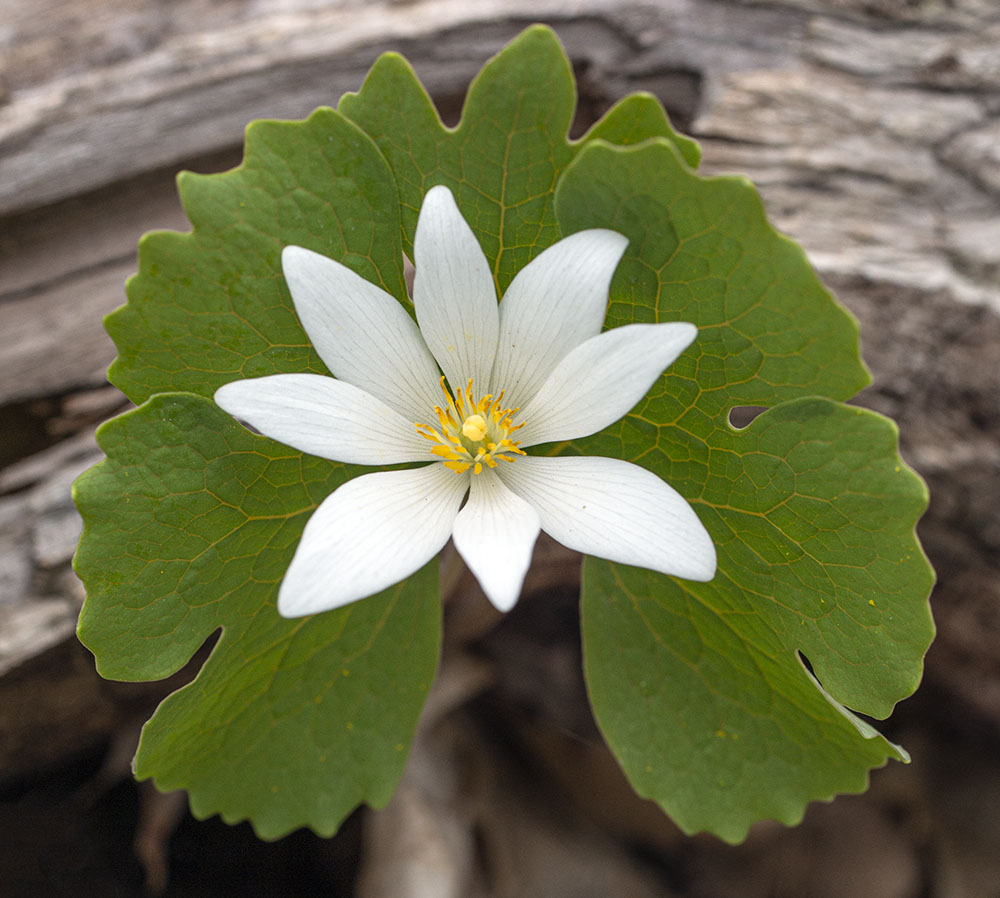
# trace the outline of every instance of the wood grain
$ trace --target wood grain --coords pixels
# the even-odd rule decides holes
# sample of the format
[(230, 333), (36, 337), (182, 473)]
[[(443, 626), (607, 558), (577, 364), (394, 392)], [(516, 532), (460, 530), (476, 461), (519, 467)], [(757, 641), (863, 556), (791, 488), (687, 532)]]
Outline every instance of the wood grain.
[[(704, 173), (745, 172), (759, 185), (771, 219), (795, 239), (863, 325), (863, 350), (876, 382), (859, 400), (900, 420), (905, 455), (931, 482), (933, 502), (921, 532), (943, 582), (935, 600), (942, 636), (928, 660), (928, 687), (975, 725), (1000, 732), (1000, 618), (995, 614), (1000, 548), (1000, 20), (996, 0), (770, 0), (662, 0), (653, 3), (604, 0), (273, 0), (0, 0), (0, 450), (0, 633), (0, 784), (67, 760), (125, 726), (121, 698), (110, 699), (71, 634), (82, 591), (68, 564), (80, 525), (68, 493), (75, 473), (100, 459), (92, 434), (95, 421), (124, 407), (102, 375), (115, 353), (100, 318), (124, 301), (123, 282), (135, 269), (135, 242), (146, 229), (188, 227), (173, 186), (176, 170), (220, 171), (239, 163), (244, 126), (258, 117), (298, 118), (356, 88), (381, 50), (399, 50), (409, 58), (449, 123), (457, 120), (467, 83), (486, 60), (532, 20), (554, 24), (573, 62), (582, 94), (575, 134), (626, 93), (649, 89), (704, 146)], [(625, 863), (606, 830), (673, 852), (681, 837), (628, 791), (597, 738), (508, 721), (521, 750), (550, 770), (574, 769), (574, 756), (616, 797), (599, 815), (602, 835), (593, 834), (594, 802), (584, 795), (572, 823), (545, 824), (530, 789), (509, 790), (482, 770), (468, 781), (435, 780), (470, 743), (487, 756), (498, 747), (467, 702), (457, 724), (446, 714), (427, 722), (397, 804), (428, 833), (447, 830), (448, 843), (436, 888), (474, 862), (472, 834), (462, 816), (442, 819), (460, 798), (469, 814), (504, 806), (510, 830), (485, 832), (499, 851), (531, 851), (515, 839), (535, 814), (537, 870), (548, 874), (588, 845), (612, 866)], [(448, 652), (485, 645), (490, 687), (508, 709), (525, 703), (524, 672), (551, 681), (548, 705), (589, 720), (571, 633), (556, 646), (517, 642), (518, 662), (510, 663), (511, 632), (480, 606), (474, 586), (458, 577), (460, 596), (449, 605)], [(363, 893), (384, 895), (386, 876), (410, 883), (421, 858), (387, 817), (371, 826)], [(549, 558), (533, 613), (543, 618), (553, 591), (575, 589), (575, 562)], [(933, 890), (893, 891), (857, 858), (878, 838), (855, 840), (845, 864), (872, 872), (854, 895), (931, 894)], [(926, 820), (949, 819), (934, 784), (955, 782), (939, 770), (926, 776)], [(707, 850), (684, 843), (690, 858), (711, 857), (721, 883), (727, 868), (746, 889), (748, 880)], [(766, 828), (756, 835), (760, 874), (779, 837)], [(907, 841), (897, 852), (912, 884), (918, 876), (917, 849)], [(981, 852), (976, 861), (989, 883), (1000, 880), (995, 853)], [(948, 832), (927, 825), (940, 857), (950, 856)], [(832, 852), (848, 829), (832, 810), (837, 835), (815, 838)], [(645, 894), (648, 878), (621, 867), (621, 879)], [(41, 736), (49, 747), (32, 762), (28, 747)], [(587, 790), (566, 777), (565, 790)]]

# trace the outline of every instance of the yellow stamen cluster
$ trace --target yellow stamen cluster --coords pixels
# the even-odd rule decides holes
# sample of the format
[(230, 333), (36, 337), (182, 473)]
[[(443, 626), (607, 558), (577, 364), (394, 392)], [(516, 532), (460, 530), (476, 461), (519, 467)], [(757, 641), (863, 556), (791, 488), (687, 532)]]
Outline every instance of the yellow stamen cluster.
[(441, 387), (445, 397), (444, 406), (435, 406), (439, 424), (438, 430), (426, 424), (415, 424), (419, 434), (434, 444), (429, 452), (443, 460), (445, 466), (461, 474), (471, 468), (474, 474), (480, 474), (484, 465), (493, 468), (498, 460), (512, 462), (517, 455), (526, 455), (510, 436), (525, 424), (513, 425), (513, 418), (519, 409), (502, 409), (503, 391), (494, 398), (490, 393), (477, 400), (473, 392), (473, 382), (470, 378), (464, 390), (458, 390), (453, 397), (442, 376)]

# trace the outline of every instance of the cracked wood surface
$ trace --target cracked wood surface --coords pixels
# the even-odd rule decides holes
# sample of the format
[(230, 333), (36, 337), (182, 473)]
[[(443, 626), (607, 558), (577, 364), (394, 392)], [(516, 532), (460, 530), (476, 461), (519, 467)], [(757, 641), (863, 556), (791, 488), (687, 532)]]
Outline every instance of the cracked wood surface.
[[(1000, 728), (1000, 302), (1000, 7), (992, 0), (775, 0), (766, 4), (725, 0), (665, 0), (637, 3), (608, 0), (424, 0), (235, 2), (231, 0), (0, 0), (0, 784), (65, 761), (139, 716), (130, 702), (156, 702), (164, 686), (116, 703), (71, 635), (82, 593), (68, 565), (80, 527), (67, 489), (75, 474), (100, 458), (92, 439), (93, 424), (123, 407), (102, 373), (115, 353), (99, 319), (124, 301), (123, 282), (135, 269), (135, 242), (145, 229), (187, 227), (172, 181), (178, 168), (217, 172), (238, 163), (245, 123), (262, 116), (298, 118), (358, 87), (379, 51), (397, 49), (409, 58), (450, 124), (457, 120), (465, 87), (487, 58), (533, 20), (554, 25), (575, 65), (581, 95), (576, 134), (629, 91), (649, 90), (661, 98), (677, 125), (702, 141), (704, 173), (743, 172), (759, 186), (771, 219), (805, 247), (814, 265), (862, 323), (863, 353), (877, 380), (859, 401), (900, 420), (905, 457), (930, 481), (933, 503), (920, 531), (942, 581), (935, 603), (941, 634), (928, 659), (928, 684), (942, 702), (982, 726)], [(428, 795), (420, 766), (438, 769), (462, 739), (487, 745), (468, 711), (458, 728), (429, 719), (423, 738), (438, 755), (420, 755), (396, 802), (422, 827), (442, 818), (428, 811), (470, 801), (467, 782), (453, 783), (456, 795)], [(579, 666), (546, 646), (521, 645), (518, 664), (509, 663), (510, 630), (494, 639), (486, 678), (517, 707), (536, 698), (523, 682), (525, 663), (563, 683)], [(573, 756), (603, 771), (607, 752), (531, 725), (519, 735), (555, 773)], [(401, 860), (391, 821), (372, 824), (362, 882), (366, 895), (381, 895)], [(607, 825), (676, 852), (680, 837), (623, 798)], [(895, 846), (910, 879), (859, 878), (851, 897), (922, 894), (917, 860), (909, 843)], [(457, 610), (447, 624), (453, 647), (489, 638), (497, 619)], [(562, 858), (578, 838), (620, 863), (618, 847), (560, 824), (539, 838)], [(553, 719), (584, 701), (574, 686), (539, 699)], [(943, 774), (925, 771), (920, 782), (930, 795), (962, 787)], [(885, 835), (877, 791), (864, 831)], [(966, 843), (939, 832), (938, 851), (956, 858)], [(976, 868), (990, 888), (1000, 878), (995, 859)], [(519, 827), (528, 819), (515, 789), (509, 797)], [(775, 835), (757, 836), (762, 856), (774, 850)], [(594, 775), (619, 796), (613, 773)], [(43, 732), (46, 752), (27, 751)], [(963, 835), (973, 846), (992, 830)], [(727, 870), (716, 865), (716, 895)]]
[[(1000, 310), (1000, 53), (1000, 12), (970, 0), (952, 11), (873, 22), (857, 17), (852, 2), (752, 4), (675, 0), (653, 5), (588, 1), (370, 3), (347, 0), (329, 6), (294, 0), (276, 6), (184, 0), (176, 3), (86, 0), (73, 4), (8, 2), (13, 11), (0, 35), (0, 216), (0, 332), (10, 336), (0, 359), (0, 405), (99, 384), (114, 351), (98, 320), (122, 301), (121, 283), (133, 271), (136, 236), (150, 227), (186, 228), (171, 182), (176, 169), (216, 170), (237, 163), (243, 127), (254, 117), (300, 117), (358, 87), (378, 51), (401, 49), (453, 119), (465, 87), (486, 58), (534, 17), (556, 24), (582, 79), (581, 121), (590, 121), (615, 99), (640, 88), (660, 95), (676, 121), (704, 142), (706, 172), (745, 171), (761, 188), (774, 222), (802, 243), (820, 272), (898, 285)], [(45, 367), (29, 363), (40, 356), (51, 360)]]

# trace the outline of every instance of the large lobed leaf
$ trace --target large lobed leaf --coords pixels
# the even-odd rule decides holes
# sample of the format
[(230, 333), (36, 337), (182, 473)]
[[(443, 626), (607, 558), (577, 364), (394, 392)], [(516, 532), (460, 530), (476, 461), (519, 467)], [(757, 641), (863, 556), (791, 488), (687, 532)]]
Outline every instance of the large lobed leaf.
[(230, 823), (249, 818), (262, 838), (275, 838), (303, 825), (329, 835), (360, 801), (384, 806), (398, 781), (420, 710), (434, 674), (440, 643), (440, 611), (435, 564), (380, 595), (327, 614), (291, 621), (278, 616), (274, 597), (306, 520), (321, 499), (348, 477), (348, 471), (246, 431), (204, 397), (176, 393), (160, 395), (100, 428), (99, 441), (108, 458), (79, 478), (75, 490), (86, 527), (75, 564), (89, 591), (79, 627), (80, 639), (96, 652), (100, 673), (109, 678), (152, 679), (173, 674), (218, 627), (223, 633), (196, 680), (167, 699), (145, 727), (135, 765), (138, 777), (153, 776), (161, 789), (188, 788), (196, 815), (219, 813)]
[[(796, 820), (809, 799), (862, 787), (869, 769), (897, 752), (838, 703), (881, 717), (915, 686), (931, 628), (925, 600), (931, 575), (912, 534), (925, 500), (921, 483), (900, 463), (890, 423), (839, 404), (866, 383), (854, 323), (820, 286), (799, 249), (768, 226), (755, 191), (743, 180), (698, 178), (698, 145), (674, 133), (657, 101), (645, 94), (624, 99), (579, 142), (567, 140), (576, 95), (569, 63), (551, 30), (534, 26), (487, 65), (470, 87), (460, 126), (446, 130), (405, 59), (388, 53), (375, 64), (360, 92), (300, 123), (259, 122), (249, 126), (244, 164), (220, 176), (183, 175), (178, 186), (194, 231), (146, 235), (127, 305), (107, 319), (119, 353), (109, 377), (142, 407), (101, 429), (107, 460), (77, 481), (77, 498), (86, 524), (76, 564), (89, 590), (79, 632), (107, 676), (138, 680), (165, 676), (185, 663), (210, 634), (221, 627), (220, 641), (193, 683), (166, 700), (144, 731), (136, 768), (164, 788), (187, 787), (196, 813), (252, 820), (261, 836), (276, 837), (301, 824), (329, 833), (359, 801), (384, 804), (396, 783), (438, 653), (440, 612), (433, 566), (378, 597), (314, 618), (285, 622), (273, 611), (277, 587), (310, 510), (357, 470), (306, 456), (240, 429), (206, 398), (229, 380), (291, 370), (325, 372), (295, 316), (280, 270), (281, 247), (296, 243), (337, 258), (409, 306), (401, 273), (424, 192), (436, 183), (449, 185), (488, 256), (500, 292), (525, 263), (564, 234), (590, 226), (614, 227), (632, 241), (613, 284), (608, 324), (683, 319), (699, 324), (699, 339), (625, 421), (586, 441), (550, 450), (615, 455), (649, 466), (691, 499), (719, 546), (720, 575), (702, 586), (598, 561), (585, 564), (583, 604), (587, 678), (597, 719), (637, 790), (656, 799), (688, 830), (704, 828), (737, 840), (756, 817)], [(745, 404), (776, 406), (741, 432), (728, 427), (729, 408)], [(825, 691), (799, 662), (805, 654)]]
[[(629, 416), (610, 429), (571, 448), (582, 453), (615, 453), (635, 460), (670, 482), (692, 502), (716, 543), (720, 566), (712, 583), (693, 583), (588, 558), (584, 569), (582, 607), (586, 675), (596, 718), (638, 792), (658, 801), (687, 832), (708, 829), (733, 842), (743, 838), (750, 824), (762, 816), (797, 823), (807, 800), (865, 788), (868, 769), (903, 754), (841, 705), (881, 718), (916, 688), (933, 629), (926, 600), (933, 578), (913, 529), (927, 502), (924, 484), (899, 459), (895, 426), (878, 415), (815, 396), (848, 398), (868, 380), (858, 360), (856, 326), (822, 288), (797, 246), (770, 228), (752, 185), (738, 177), (703, 179), (691, 172), (668, 143), (654, 139), (632, 149), (594, 143), (582, 152), (558, 185), (556, 207), (565, 232), (600, 225), (628, 235), (631, 247), (612, 284), (611, 322), (691, 320), (700, 326), (696, 343)], [(738, 432), (727, 423), (730, 409), (745, 404), (774, 406)], [(806, 656), (822, 687), (804, 669), (798, 653)]]

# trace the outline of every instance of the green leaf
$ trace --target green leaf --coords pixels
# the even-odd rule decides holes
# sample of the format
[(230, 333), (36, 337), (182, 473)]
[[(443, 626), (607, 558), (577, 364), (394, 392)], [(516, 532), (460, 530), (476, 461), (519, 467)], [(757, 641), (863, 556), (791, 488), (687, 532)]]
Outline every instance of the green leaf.
[(693, 169), (698, 168), (702, 152), (696, 141), (674, 132), (663, 107), (655, 97), (647, 93), (637, 93), (625, 97), (611, 108), (604, 117), (591, 128), (582, 139), (581, 144), (597, 139), (622, 146), (638, 144), (655, 137), (663, 137), (673, 144), (686, 164)]
[(660, 104), (649, 95), (639, 94), (622, 101), (579, 142), (569, 142), (568, 135), (577, 99), (571, 65), (554, 33), (545, 26), (530, 26), (488, 63), (470, 85), (458, 128), (446, 129), (406, 59), (390, 52), (379, 58), (357, 94), (345, 94), (337, 109), (371, 135), (391, 167), (399, 189), (404, 233), (404, 250), (412, 259), (412, 243), (423, 194), (440, 183), (450, 187), (466, 220), (472, 226), (491, 265), (500, 294), (520, 268), (560, 237), (553, 207), (553, 192), (560, 175), (586, 141), (595, 136), (624, 144), (658, 136), (675, 143), (692, 166), (698, 163), (698, 145), (673, 131)]
[[(709, 830), (732, 842), (742, 839), (753, 821), (766, 817), (797, 823), (807, 801), (865, 788), (868, 770), (902, 754), (841, 705), (881, 718), (916, 688), (933, 630), (926, 599), (934, 578), (913, 533), (927, 502), (925, 486), (899, 459), (895, 426), (872, 413), (811, 395), (847, 399), (868, 381), (858, 357), (856, 325), (822, 287), (799, 249), (767, 224), (757, 193), (744, 178), (699, 178), (666, 141), (652, 140), (629, 149), (593, 141), (579, 154), (560, 182), (555, 203), (564, 232), (608, 226), (629, 236), (630, 247), (613, 281), (608, 323), (687, 320), (699, 325), (697, 341), (628, 417), (603, 433), (564, 449), (629, 458), (655, 472), (690, 500), (713, 537), (720, 559), (714, 581), (702, 585), (588, 558), (583, 577), (583, 632), (588, 686), (597, 721), (638, 792), (659, 802), (685, 831)], [(738, 432), (727, 423), (731, 407), (748, 404), (775, 406)], [(799, 652), (811, 663), (821, 688), (800, 663)]]
[[(932, 576), (912, 532), (926, 501), (922, 483), (899, 462), (893, 427), (874, 415), (839, 405), (869, 381), (857, 351), (857, 326), (821, 287), (799, 248), (769, 227), (756, 192), (744, 179), (697, 177), (698, 146), (674, 132), (656, 99), (642, 94), (623, 99), (579, 141), (567, 140), (576, 101), (571, 66), (551, 30), (529, 28), (486, 66), (470, 87), (459, 127), (446, 129), (408, 63), (392, 53), (379, 58), (359, 93), (298, 123), (258, 122), (248, 128), (245, 162), (225, 175), (181, 175), (179, 186), (193, 232), (148, 234), (140, 244), (139, 273), (128, 285), (129, 303), (106, 320), (119, 352), (109, 376), (140, 408), (100, 430), (108, 459), (77, 481), (77, 500), (86, 523), (76, 562), (88, 590), (79, 632), (106, 676), (140, 680), (165, 676), (181, 667), (215, 631), (223, 634), (194, 682), (166, 700), (145, 729), (136, 768), (164, 788), (186, 787), (196, 813), (250, 820), (267, 839), (304, 825), (329, 834), (359, 801), (383, 805), (396, 782), (439, 651), (440, 612), (434, 564), (379, 596), (315, 618), (285, 621), (274, 611), (275, 594), (308, 515), (324, 497), (359, 470), (304, 455), (243, 430), (208, 400), (224, 382), (280, 372), (327, 372), (299, 324), (279, 268), (282, 247), (299, 244), (340, 260), (408, 305), (402, 270), (424, 193), (436, 183), (449, 186), (485, 249), (501, 292), (520, 268), (563, 235), (587, 227), (611, 227), (629, 236), (630, 247), (612, 285), (607, 325), (683, 319), (699, 325), (699, 338), (628, 417), (599, 435), (551, 450), (630, 458), (665, 478), (692, 501), (719, 547), (720, 573), (711, 584), (693, 584), (589, 559), (584, 569), (583, 620), (588, 682), (599, 723), (637, 789), (660, 802), (689, 832), (703, 827), (735, 841), (759, 816), (794, 822), (809, 799), (862, 788), (870, 768), (901, 753), (845, 708), (880, 717), (915, 687), (931, 627), (925, 599)], [(773, 407), (741, 432), (727, 423), (734, 404)]]
[(306, 519), (321, 499), (349, 476), (348, 468), (308, 456), (247, 431), (207, 400), (188, 394), (161, 395), (101, 427), (98, 441), (109, 458), (79, 478), (74, 491), (86, 528), (75, 563), (89, 590), (78, 633), (97, 658), (102, 676), (154, 680), (176, 671), (218, 627), (223, 633), (195, 681), (166, 699), (144, 730), (135, 766), (139, 778), (154, 777), (160, 789), (188, 788), (196, 815), (221, 814), (229, 823), (249, 818), (262, 838), (276, 838), (301, 825), (329, 835), (360, 801), (384, 806), (395, 788), (439, 656), (440, 618), (436, 565), (431, 564), (405, 582), (370, 599), (319, 616), (289, 620), (277, 616), (274, 598)]
[(76, 497), (86, 523), (76, 562), (88, 592), (79, 630), (105, 677), (151, 679), (168, 675), (186, 662), (212, 631), (221, 627), (225, 633), (195, 682), (167, 700), (145, 729), (136, 768), (164, 788), (187, 787), (195, 813), (251, 820), (261, 835), (272, 839), (300, 825), (330, 834), (359, 801), (384, 805), (398, 778), (438, 653), (440, 614), (435, 572), (425, 571), (375, 599), (304, 623), (283, 621), (273, 608), (276, 591), (310, 511), (356, 471), (253, 437), (210, 403), (171, 390), (210, 396), (226, 381), (283, 372), (328, 373), (298, 322), (280, 269), (280, 253), (285, 245), (301, 245), (337, 259), (409, 305), (402, 270), (398, 198), (391, 172), (371, 140), (333, 109), (319, 109), (304, 122), (256, 122), (248, 127), (245, 161), (235, 170), (214, 176), (181, 174), (178, 185), (193, 231), (148, 233), (139, 244), (139, 272), (128, 284), (129, 302), (105, 321), (119, 351), (108, 377), (138, 404), (160, 393), (140, 410), (108, 425), (101, 439), (110, 459), (79, 479)]
[(139, 273), (127, 283), (128, 303), (105, 320), (118, 352), (108, 378), (137, 405), (156, 392), (185, 391), (211, 396), (218, 387), (234, 379), (302, 371), (328, 373), (297, 321), (281, 272), (280, 255), (284, 245), (301, 245), (344, 263), (408, 305), (399, 239), (398, 200), (391, 172), (370, 139), (332, 109), (319, 109), (304, 122), (257, 121), (247, 128), (245, 161), (233, 171), (212, 175), (183, 174), (178, 178), (180, 195), (194, 230), (190, 233), (156, 232), (145, 235), (139, 246)]

